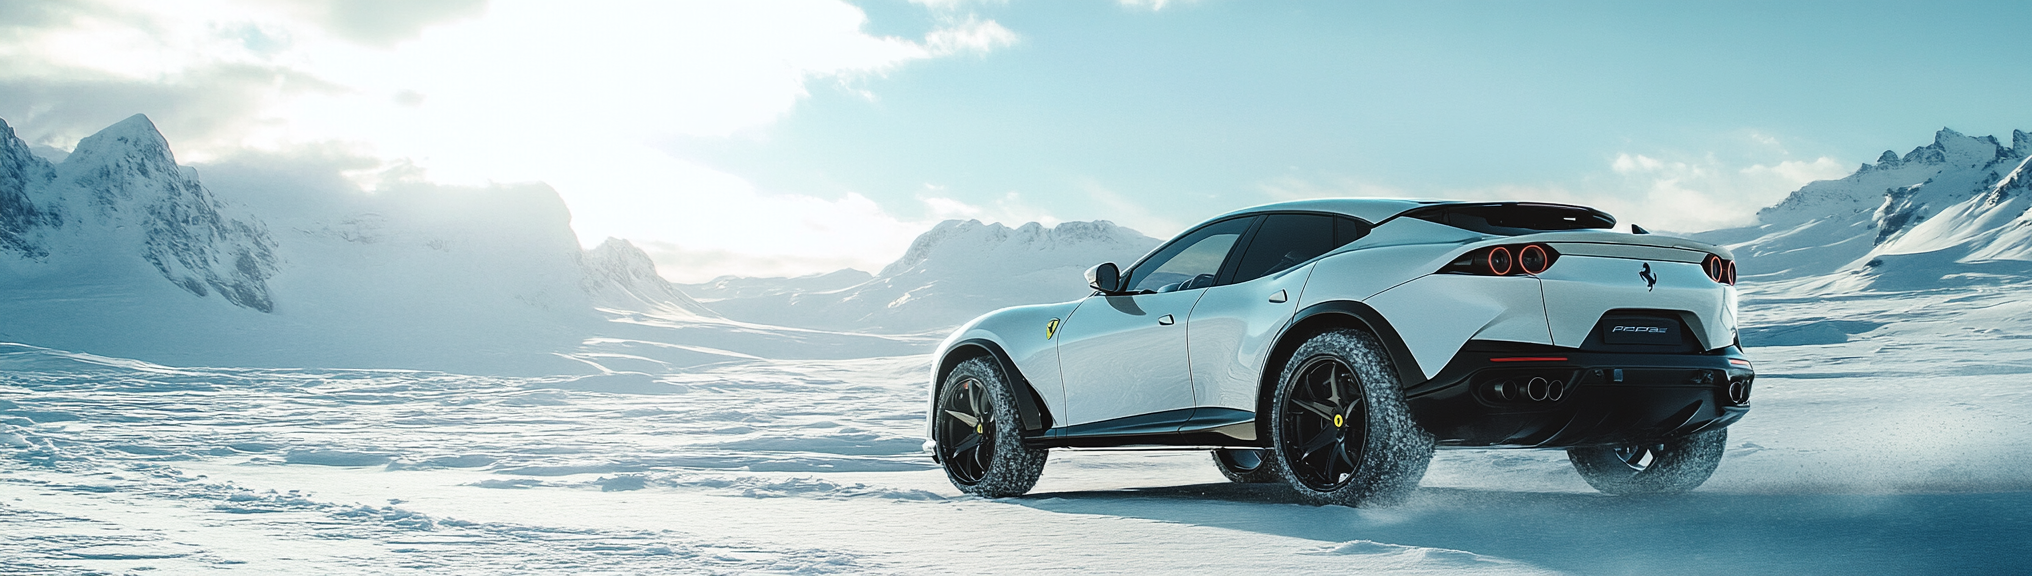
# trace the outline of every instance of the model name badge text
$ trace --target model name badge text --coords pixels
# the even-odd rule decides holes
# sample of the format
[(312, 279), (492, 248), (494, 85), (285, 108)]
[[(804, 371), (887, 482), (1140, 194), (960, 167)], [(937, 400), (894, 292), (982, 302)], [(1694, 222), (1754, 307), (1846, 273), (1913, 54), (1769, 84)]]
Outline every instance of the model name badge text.
[(1668, 329), (1664, 327), (1638, 326), (1613, 326), (1610, 332), (1614, 333), (1621, 332), (1639, 333), (1662, 334), (1668, 333)]

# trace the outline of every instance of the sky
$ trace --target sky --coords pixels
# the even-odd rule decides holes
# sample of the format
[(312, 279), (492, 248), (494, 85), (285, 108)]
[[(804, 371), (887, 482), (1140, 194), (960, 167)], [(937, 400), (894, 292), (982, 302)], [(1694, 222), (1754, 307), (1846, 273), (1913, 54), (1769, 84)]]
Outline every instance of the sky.
[(1557, 201), (1592, 205), (1654, 230), (1689, 232), (1754, 223), (1755, 213), (1809, 181), (1842, 177), (1883, 152), (1926, 145), (1939, 128), (2003, 138), (2032, 127), (2031, 84), (2019, 46), (2032, 2), (1308, 2), (1221, 0), (745, 0), (569, 3), (509, 0), (79, 0), (0, 0), (0, 116), (32, 144), (67, 150), (80, 138), (137, 112), (151, 116), (185, 164), (230, 166), (237, 158), (298, 159), (303, 166), (340, 173), (370, 194), (399, 179), (470, 187), (541, 181), (564, 198), (583, 244), (624, 237), (649, 251), (666, 277), (691, 283), (720, 275), (793, 275), (883, 267), (936, 221), (959, 217), (1010, 224), (1106, 219), (1161, 238), (1223, 211), (1286, 199), (1351, 196)]

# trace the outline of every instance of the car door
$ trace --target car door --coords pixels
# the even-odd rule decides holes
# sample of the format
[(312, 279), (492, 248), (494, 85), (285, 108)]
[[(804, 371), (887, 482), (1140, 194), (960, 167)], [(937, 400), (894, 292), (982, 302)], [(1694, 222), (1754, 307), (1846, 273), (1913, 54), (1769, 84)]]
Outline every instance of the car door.
[(1180, 236), (1124, 274), (1125, 294), (1089, 296), (1061, 325), (1056, 338), (1065, 385), (1068, 426), (1096, 425), (1078, 433), (1109, 434), (1137, 434), (1175, 431), (1194, 406), (1185, 324), (1194, 305), (1212, 284), (1254, 217), (1246, 217), (1215, 222)]
[(1239, 261), (1226, 283), (1206, 290), (1188, 319), (1189, 358), (1197, 406), (1203, 409), (1193, 419), (1213, 422), (1246, 419), (1242, 412), (1254, 412), (1264, 363), (1281, 330), (1294, 314), (1311, 266), (1297, 266), (1358, 238), (1367, 226), (1350, 218), (1316, 214), (1269, 214), (1239, 252)]

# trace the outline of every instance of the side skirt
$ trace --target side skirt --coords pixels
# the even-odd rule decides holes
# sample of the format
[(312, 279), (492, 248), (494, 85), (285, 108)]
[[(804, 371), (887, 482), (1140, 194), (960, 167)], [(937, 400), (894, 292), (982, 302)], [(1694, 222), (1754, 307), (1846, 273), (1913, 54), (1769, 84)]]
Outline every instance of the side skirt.
[(1187, 449), (1211, 447), (1261, 447), (1256, 437), (1253, 412), (1226, 408), (1203, 407), (1173, 410), (1050, 429), (1043, 434), (1025, 439), (1032, 447), (1055, 448), (1101, 448), (1168, 447)]

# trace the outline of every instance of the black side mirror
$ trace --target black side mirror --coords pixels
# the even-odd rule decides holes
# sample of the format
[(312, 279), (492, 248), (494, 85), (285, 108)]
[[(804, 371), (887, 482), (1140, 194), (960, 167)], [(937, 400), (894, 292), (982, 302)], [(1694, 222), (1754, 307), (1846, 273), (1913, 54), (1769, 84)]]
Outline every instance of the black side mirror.
[(1090, 287), (1106, 295), (1118, 294), (1121, 290), (1121, 280), (1118, 266), (1112, 262), (1105, 262), (1088, 269), (1084, 274)]

